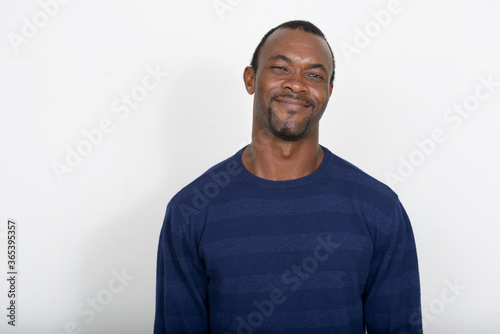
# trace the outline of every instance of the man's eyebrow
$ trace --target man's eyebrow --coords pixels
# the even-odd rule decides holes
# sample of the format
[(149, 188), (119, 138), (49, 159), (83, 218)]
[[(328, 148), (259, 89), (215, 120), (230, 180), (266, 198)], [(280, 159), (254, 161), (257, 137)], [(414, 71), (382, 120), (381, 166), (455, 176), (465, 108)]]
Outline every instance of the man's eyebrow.
[(292, 62), (292, 61), (289, 57), (282, 55), (277, 55), (272, 57), (271, 56), (270, 60), (282, 60), (288, 62)]
[[(268, 58), (271, 60), (282, 60), (291, 63), (292, 61), (290, 58), (284, 55), (278, 55)], [(307, 67), (315, 69), (316, 68), (322, 69), (323, 71), (328, 72), (326, 68), (323, 64), (317, 63), (312, 63)]]
[(318, 68), (324, 70), (326, 73), (327, 71), (324, 65), (317, 63), (312, 63), (314, 64), (310, 64), (309, 67), (312, 68)]

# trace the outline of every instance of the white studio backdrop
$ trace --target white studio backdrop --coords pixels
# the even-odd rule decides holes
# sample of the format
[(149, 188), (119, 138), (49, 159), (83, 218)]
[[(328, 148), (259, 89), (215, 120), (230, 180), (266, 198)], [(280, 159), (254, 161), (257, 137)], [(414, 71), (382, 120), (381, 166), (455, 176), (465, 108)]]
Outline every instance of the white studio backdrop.
[[(500, 47), (498, 43), (500, 3), (495, 1), (431, 0), (321, 1), (207, 0), (186, 1), (2, 0), (0, 7), (0, 260), (0, 333), (94, 333), (152, 333), (154, 315), (156, 255), (158, 238), (167, 202), (177, 191), (216, 163), (233, 154), (250, 140), (252, 100), (243, 87), (242, 73), (260, 39), (271, 28), (290, 19), (307, 19), (322, 28), (335, 52), (337, 67), (334, 91), (320, 128), (320, 143), (393, 188), (398, 193), (412, 221), (419, 253), (425, 333), (491, 334), (500, 332), (500, 307), (495, 298), (500, 294), (499, 242), (500, 220), (497, 210), (500, 189), (499, 168)], [(11, 298), (7, 252), (9, 218), (16, 223), (15, 298)], [(15, 327), (8, 324), (10, 302), (15, 299)]]

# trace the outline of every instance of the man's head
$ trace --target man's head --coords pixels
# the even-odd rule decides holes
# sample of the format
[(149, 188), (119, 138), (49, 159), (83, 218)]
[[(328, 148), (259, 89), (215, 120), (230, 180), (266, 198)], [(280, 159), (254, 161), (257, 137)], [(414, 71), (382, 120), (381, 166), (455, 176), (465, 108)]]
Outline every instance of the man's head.
[(334, 79), (335, 73), (335, 61), (334, 57), (333, 52), (325, 36), (321, 30), (313, 24), (307, 21), (298, 20), (294, 20), (283, 23), (272, 29), (267, 32), (262, 39), (256, 48), (252, 57), (250, 66), (256, 70), (257, 70), (258, 66), (258, 61), (259, 55), (263, 45), (267, 40), (270, 35), (279, 29), (297, 29), (314, 34), (324, 39), (330, 51), (332, 58), (333, 70), (332, 74), (330, 78), (330, 84), (332, 84)]
[(321, 31), (309, 22), (301, 21), (292, 21), (283, 24), (273, 29), (265, 35), (254, 53), (251, 66), (245, 69), (244, 80), (248, 93), (254, 94), (254, 121), (260, 130), (286, 141), (295, 141), (308, 138), (317, 133), (319, 121), (326, 107), (333, 88), (334, 62), (332, 51)]

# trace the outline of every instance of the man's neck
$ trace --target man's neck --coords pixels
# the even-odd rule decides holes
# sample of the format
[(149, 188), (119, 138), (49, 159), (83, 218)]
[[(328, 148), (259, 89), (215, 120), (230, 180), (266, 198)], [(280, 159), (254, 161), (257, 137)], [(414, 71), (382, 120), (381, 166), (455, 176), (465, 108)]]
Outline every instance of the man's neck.
[(275, 137), (267, 136), (253, 136), (252, 143), (248, 145), (242, 154), (242, 161), (247, 170), (253, 174), (261, 178), (274, 181), (280, 181), (297, 179), (308, 175), (312, 173), (320, 166), (324, 156), (324, 152), (318, 143), (318, 134), (316, 133), (304, 140), (294, 141), (285, 141)]

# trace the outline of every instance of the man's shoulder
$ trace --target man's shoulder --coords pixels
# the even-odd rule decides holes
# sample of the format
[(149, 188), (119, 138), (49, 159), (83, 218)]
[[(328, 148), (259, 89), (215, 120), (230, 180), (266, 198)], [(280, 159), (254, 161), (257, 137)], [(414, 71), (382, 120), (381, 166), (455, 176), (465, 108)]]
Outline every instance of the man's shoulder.
[(240, 155), (241, 150), (235, 154), (216, 164), (211, 167), (175, 194), (171, 200), (173, 204), (177, 205), (181, 203), (193, 202), (193, 198), (208, 198), (208, 199), (216, 197), (222, 189), (226, 188), (233, 179), (240, 174), (242, 170), (241, 163), (239, 163)]
[(330, 181), (335, 188), (336, 194), (344, 199), (354, 204), (361, 214), (364, 220), (370, 227), (374, 227), (376, 231), (381, 231), (385, 234), (389, 234), (397, 230), (397, 225), (401, 221), (396, 219), (399, 215), (402, 206), (398, 196), (391, 188), (362, 170), (353, 164), (333, 154), (333, 159), (332, 168), (330, 174)]
[(342, 184), (349, 189), (350, 192), (355, 193), (362, 193), (366, 195), (375, 196), (385, 198), (389, 201), (397, 201), (399, 196), (388, 186), (352, 163), (344, 159), (329, 151), (332, 158), (332, 168), (330, 174), (330, 178)]

